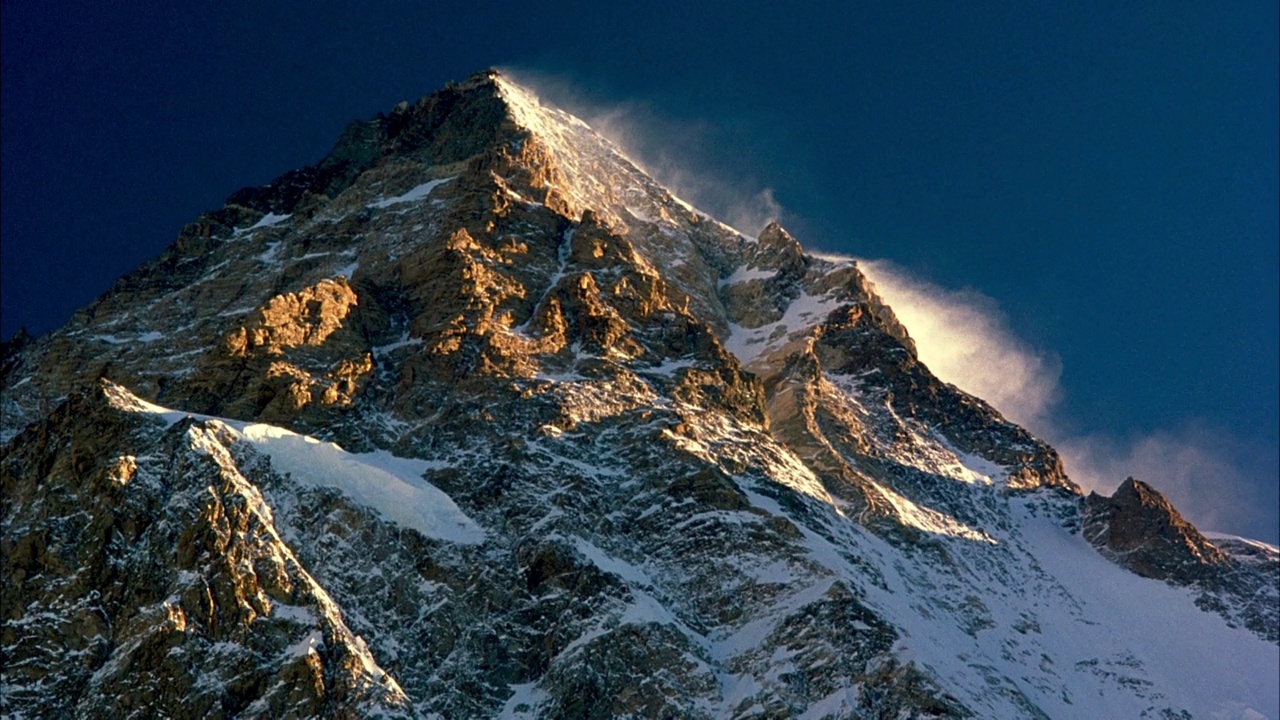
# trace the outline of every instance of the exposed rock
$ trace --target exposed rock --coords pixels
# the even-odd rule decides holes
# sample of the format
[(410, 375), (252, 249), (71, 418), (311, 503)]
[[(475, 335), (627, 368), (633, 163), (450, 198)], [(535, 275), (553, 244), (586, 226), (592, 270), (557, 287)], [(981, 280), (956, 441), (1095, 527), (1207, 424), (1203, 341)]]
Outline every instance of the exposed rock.
[(1163, 496), (1149, 485), (1130, 477), (1121, 484), (1110, 498), (1093, 492), (1087, 497), (1082, 522), (1082, 532), (1087, 539), (1122, 564), (1140, 575), (1186, 584), (1205, 579), (1217, 568), (1227, 564), (1227, 556), (1205, 538), (1173, 508)]
[(1125, 480), (1109, 498), (1092, 491), (1085, 500), (1082, 516), (1082, 534), (1107, 557), (1140, 575), (1192, 587), (1199, 592), (1198, 604), (1205, 609), (1219, 613), (1233, 625), (1242, 625), (1273, 642), (1280, 642), (1280, 555), (1272, 547), (1232, 539), (1211, 541), (1181, 516), (1162, 494), (1149, 485), (1130, 477)]
[(407, 703), (402, 690), (371, 661), (362, 641), (347, 629), (336, 606), (281, 541), (261, 493), (239, 471), (226, 446), (233, 441), (221, 423), (185, 421), (169, 427), (115, 406), (106, 391), (98, 390), (74, 396), (16, 438), (0, 465), (5, 502), (3, 546), (5, 582), (0, 598), (5, 620), (6, 706), (38, 708), (41, 716), (118, 717), (161, 714), (186, 717), (362, 715), (378, 708), (393, 715)]
[[(1200, 642), (1242, 625), (1231, 654), (1264, 667), (1275, 652), (1279, 555), (1263, 546), (1203, 538), (1145, 486), (1131, 484), (1113, 499), (1082, 498), (1054, 450), (980, 400), (938, 380), (918, 358), (910, 336), (853, 262), (814, 256), (776, 222), (752, 240), (674, 198), (587, 126), (490, 71), (347, 129), (328, 158), (245, 191), (183, 229), (174, 244), (47, 337), (6, 342), (0, 364), (4, 507), (0, 645), (4, 702), (22, 716), (325, 717), (960, 717), (1173, 716), (1269, 702), (1250, 695), (1190, 696), (1177, 672), (1144, 664), (1142, 652), (1201, 654)], [(1212, 629), (1194, 637), (1116, 633), (1108, 626), (1147, 609), (1106, 605), (1120, 620), (1099, 619), (1092, 586), (1075, 581), (1079, 565), (1119, 572), (1071, 535), (1083, 519), (1087, 537), (1151, 588), (1190, 583), (1200, 599), (1162, 610)]]

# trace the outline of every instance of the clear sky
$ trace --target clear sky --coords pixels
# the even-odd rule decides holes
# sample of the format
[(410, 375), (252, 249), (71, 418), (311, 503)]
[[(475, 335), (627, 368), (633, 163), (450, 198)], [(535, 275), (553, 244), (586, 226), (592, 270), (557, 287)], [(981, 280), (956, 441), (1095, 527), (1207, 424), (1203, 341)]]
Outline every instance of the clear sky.
[(979, 2), (813, 3), (673, 2), (617, 3), (199, 2), (139, 12), (136, 4), (4, 1), (2, 20), (2, 332), (52, 330), (123, 274), (159, 252), (199, 212), (218, 207), (230, 192), (322, 158), (345, 123), (418, 97), (488, 66), (508, 66), (542, 79), (573, 104), (614, 119), (639, 154), (711, 212), (749, 215), (766, 188), (781, 206), (781, 220), (809, 247), (892, 261), (904, 275), (954, 291), (970, 287), (986, 311), (998, 305), (1006, 332), (1061, 367), (1049, 439), (1092, 448), (1094, 466), (1112, 474), (1128, 463), (1151, 472), (1183, 473), (1165, 487), (1194, 520), (1275, 542), (1280, 534), (1278, 411), (1280, 188), (1278, 182), (1277, 7), (1275, 2)]

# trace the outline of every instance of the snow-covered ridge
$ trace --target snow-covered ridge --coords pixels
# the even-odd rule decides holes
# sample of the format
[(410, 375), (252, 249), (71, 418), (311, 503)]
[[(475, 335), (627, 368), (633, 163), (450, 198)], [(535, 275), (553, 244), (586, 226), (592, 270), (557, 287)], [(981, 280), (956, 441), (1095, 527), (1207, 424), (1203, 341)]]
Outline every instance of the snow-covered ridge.
[(118, 408), (157, 416), (171, 425), (187, 417), (222, 423), (238, 437), (268, 456), (277, 471), (304, 485), (337, 489), (352, 500), (375, 511), (387, 520), (435, 539), (462, 544), (478, 544), (485, 540), (485, 532), (443, 492), (422, 478), (423, 474), (434, 466), (430, 462), (397, 457), (386, 451), (351, 454), (337, 445), (271, 425), (192, 414), (161, 407), (138, 398), (119, 386), (111, 386), (107, 391)]
[[(1265, 542), (1227, 533), (1208, 531), (1201, 531), (1201, 534), (1206, 538), (1212, 541), (1233, 541), (1241, 544), (1264, 552), (1271, 555), (1280, 556), (1280, 547)], [(1216, 545), (1221, 543), (1215, 542)]]

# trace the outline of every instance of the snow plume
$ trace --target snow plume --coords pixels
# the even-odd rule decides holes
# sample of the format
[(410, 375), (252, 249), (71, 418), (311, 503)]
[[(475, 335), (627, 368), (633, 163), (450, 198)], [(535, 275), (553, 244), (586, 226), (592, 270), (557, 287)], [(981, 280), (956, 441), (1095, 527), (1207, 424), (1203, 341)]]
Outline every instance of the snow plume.
[(1041, 433), (1047, 433), (1049, 410), (1060, 395), (1061, 362), (1055, 354), (1038, 350), (1016, 336), (995, 300), (973, 289), (949, 290), (911, 275), (889, 261), (859, 261), (859, 266), (874, 285), (877, 292), (892, 308), (915, 342), (921, 359), (937, 376), (987, 401), (1012, 421)]
[[(750, 237), (756, 237), (768, 222), (782, 219), (783, 208), (774, 195), (774, 191), (751, 180), (739, 154), (729, 151), (737, 145), (731, 136), (748, 131), (735, 123), (673, 118), (658, 112), (650, 103), (633, 101), (607, 102), (587, 94), (579, 86), (561, 77), (526, 68), (502, 68), (498, 71), (542, 100), (573, 114), (615, 145), (631, 162), (682, 199)], [(739, 177), (735, 182), (725, 181), (725, 177)]]
[(1016, 335), (995, 299), (971, 289), (950, 290), (913, 275), (887, 260), (859, 261), (859, 265), (915, 341), (920, 359), (940, 378), (987, 401), (1009, 419), (1032, 430), (1059, 450), (1069, 475), (1085, 489), (1110, 494), (1129, 475), (1156, 486), (1182, 514), (1201, 529), (1231, 532), (1275, 543), (1278, 529), (1270, 525), (1267, 510), (1277, 503), (1276, 485), (1260, 482), (1280, 475), (1274, 451), (1245, 444), (1227, 431), (1188, 421), (1174, 429), (1124, 435), (1082, 434), (1069, 430), (1053, 412), (1061, 394), (1061, 360), (1053, 353), (1038, 349)]

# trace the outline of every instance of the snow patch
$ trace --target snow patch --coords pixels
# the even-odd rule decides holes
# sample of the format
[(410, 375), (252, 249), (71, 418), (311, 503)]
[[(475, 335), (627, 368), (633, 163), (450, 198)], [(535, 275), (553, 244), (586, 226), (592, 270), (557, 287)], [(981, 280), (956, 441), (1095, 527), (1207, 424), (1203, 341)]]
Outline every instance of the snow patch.
[(769, 351), (783, 345), (796, 333), (815, 326), (824, 321), (828, 315), (843, 303), (831, 293), (816, 297), (803, 292), (798, 298), (791, 302), (782, 318), (757, 328), (748, 328), (730, 323), (730, 334), (724, 345), (745, 367)]
[(271, 212), (264, 216), (256, 223), (252, 226), (246, 228), (246, 231), (250, 231), (279, 224), (290, 218), (292, 214), (278, 214)]
[(290, 474), (295, 481), (314, 486), (334, 488), (361, 504), (372, 508), (396, 524), (417, 530), (425, 536), (462, 544), (483, 543), (484, 533), (447, 495), (420, 478), (433, 465), (425, 461), (399, 458), (386, 451), (367, 453), (349, 453), (337, 445), (270, 425), (255, 423), (241, 425), (239, 429), (246, 440), (271, 457), (273, 465), (278, 471)]
[(479, 544), (485, 540), (485, 532), (443, 492), (422, 478), (426, 471), (439, 466), (427, 461), (397, 457), (386, 451), (351, 453), (334, 444), (271, 425), (190, 414), (165, 408), (140, 399), (117, 385), (107, 389), (118, 408), (155, 415), (171, 425), (187, 417), (219, 421), (235, 431), (239, 437), (270, 457), (274, 468), (306, 486), (335, 488), (354, 501), (376, 511), (386, 519), (431, 538), (462, 544)]
[(243, 235), (251, 233), (257, 230), (273, 226), (281, 223), (290, 218), (291, 214), (282, 214), (268, 213), (253, 225), (245, 228), (238, 228), (233, 231), (233, 238)]
[(734, 273), (718, 282), (718, 286), (721, 287), (759, 279), (769, 279), (775, 277), (778, 273), (778, 269), (769, 269), (749, 268), (744, 266), (737, 269)]
[(428, 197), (435, 188), (454, 180), (456, 176), (434, 180), (421, 184), (398, 196), (369, 203), (368, 207), (382, 209), (398, 204), (417, 201)]
[(268, 243), (265, 251), (256, 256), (256, 260), (267, 265), (279, 265), (280, 261), (278, 256), (282, 244), (279, 241)]
[(533, 682), (508, 686), (512, 694), (497, 715), (498, 720), (530, 720), (537, 716), (536, 708), (550, 696), (546, 692), (540, 689), (537, 683)]
[(298, 657), (313, 654), (318, 654), (318, 650), (324, 647), (323, 636), (320, 630), (313, 630), (301, 639), (286, 648), (283, 654), (286, 658)]

